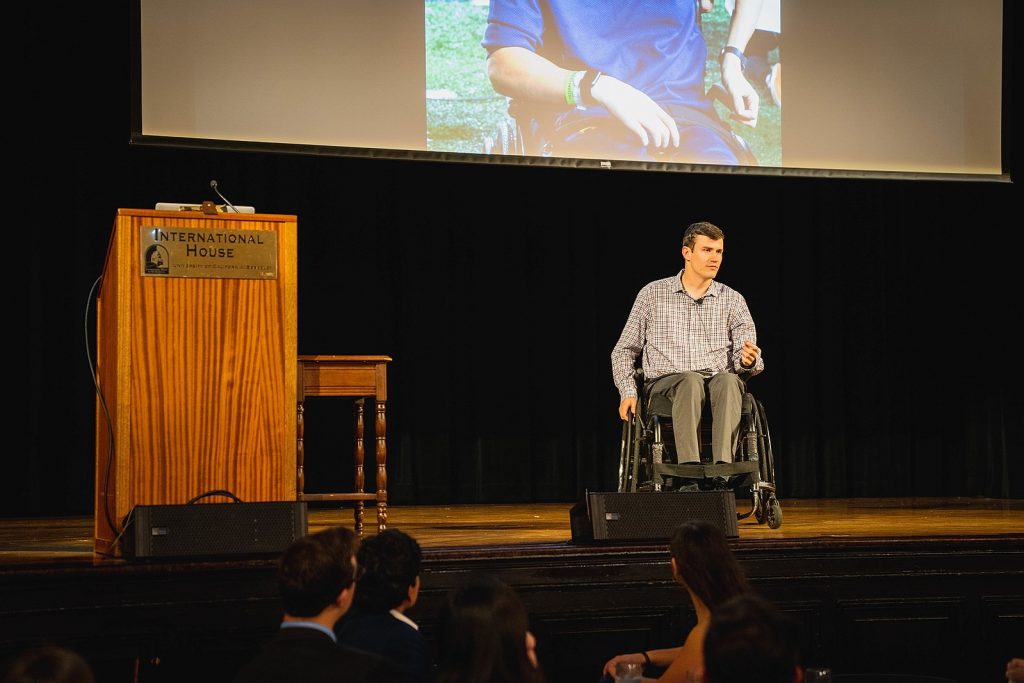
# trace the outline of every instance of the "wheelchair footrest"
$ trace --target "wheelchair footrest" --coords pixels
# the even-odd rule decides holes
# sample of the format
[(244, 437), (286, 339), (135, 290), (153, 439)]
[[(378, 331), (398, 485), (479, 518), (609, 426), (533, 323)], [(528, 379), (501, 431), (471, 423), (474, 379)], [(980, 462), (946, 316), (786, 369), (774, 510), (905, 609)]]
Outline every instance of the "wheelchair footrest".
[(695, 479), (699, 479), (720, 477), (727, 478), (739, 475), (759, 473), (759, 463), (750, 461), (715, 464), (701, 464), (691, 463), (681, 464), (659, 463), (654, 464), (653, 468), (655, 476), (668, 476)]

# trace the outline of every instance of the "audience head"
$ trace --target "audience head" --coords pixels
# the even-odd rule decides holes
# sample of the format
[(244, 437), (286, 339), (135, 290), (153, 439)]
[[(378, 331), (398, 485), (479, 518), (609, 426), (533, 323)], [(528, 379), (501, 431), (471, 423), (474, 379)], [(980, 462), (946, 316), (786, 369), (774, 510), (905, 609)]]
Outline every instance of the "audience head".
[(279, 587), (286, 614), (292, 617), (315, 617), (334, 604), (343, 592), (348, 591), (342, 599), (345, 611), (351, 605), (358, 569), (355, 556), (360, 541), (352, 530), (342, 527), (334, 527), (298, 539), (289, 546), (281, 557), (278, 567)]
[(513, 589), (498, 579), (488, 576), (473, 576), (451, 591), (442, 607), (438, 622), (438, 683), (527, 683), (543, 681), (543, 677), (537, 663), (534, 636), (529, 631), (528, 614), (524, 604)]
[(713, 612), (703, 645), (705, 665), (704, 683), (797, 683), (802, 680), (803, 671), (799, 664), (798, 639), (795, 623), (769, 602), (755, 594), (749, 593), (733, 597), (723, 603)]
[(3, 678), (3, 683), (95, 683), (95, 678), (90, 666), (83, 657), (70, 649), (53, 645), (46, 645), (27, 650), (12, 661)]
[(365, 538), (360, 545), (357, 556), (358, 562), (365, 572), (359, 583), (359, 588), (356, 598), (355, 608), (361, 614), (383, 613), (393, 609), (412, 606), (416, 601), (418, 594), (422, 555), (420, 546), (414, 538), (397, 529), (387, 529), (375, 535)]
[(672, 557), (674, 574), (699, 599), (712, 611), (725, 600), (733, 596), (751, 590), (746, 578), (727, 541), (723, 531), (711, 523), (692, 519), (677, 526), (670, 540), (669, 548)]

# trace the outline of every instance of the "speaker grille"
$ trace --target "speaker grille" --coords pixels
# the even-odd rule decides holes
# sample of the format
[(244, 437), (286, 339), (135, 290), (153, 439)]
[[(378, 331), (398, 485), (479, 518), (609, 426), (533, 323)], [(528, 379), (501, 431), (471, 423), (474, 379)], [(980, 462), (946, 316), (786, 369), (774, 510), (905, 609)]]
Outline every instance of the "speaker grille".
[(131, 558), (185, 557), (192, 556), (269, 554), (282, 552), (296, 539), (307, 533), (306, 502), (283, 502), (227, 503), (152, 506), (136, 506), (133, 511), (131, 526), (125, 536), (124, 556)]
[(738, 537), (738, 531), (734, 492), (730, 490), (723, 491), (598, 493), (588, 494), (589, 511), (595, 540), (668, 540), (676, 526), (688, 520), (700, 520), (716, 525), (727, 537)]

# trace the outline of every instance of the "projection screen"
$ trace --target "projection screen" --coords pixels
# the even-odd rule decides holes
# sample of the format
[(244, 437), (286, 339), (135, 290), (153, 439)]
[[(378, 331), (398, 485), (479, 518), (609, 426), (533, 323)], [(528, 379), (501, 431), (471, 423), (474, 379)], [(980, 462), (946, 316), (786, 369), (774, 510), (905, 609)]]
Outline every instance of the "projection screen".
[[(786, 174), (869, 175), (1009, 180), (1003, 156), (1003, 0), (687, 0), (626, 3), (555, 0), (432, 0), (420, 1), (337, 0), (137, 0), (134, 43), (132, 143), (422, 159), (636, 169)], [(723, 47), (740, 37), (745, 97), (738, 111), (723, 78)], [(667, 123), (662, 146), (638, 123), (654, 106), (667, 115), (679, 133), (678, 147)], [(757, 102), (755, 120), (743, 119), (753, 99)]]

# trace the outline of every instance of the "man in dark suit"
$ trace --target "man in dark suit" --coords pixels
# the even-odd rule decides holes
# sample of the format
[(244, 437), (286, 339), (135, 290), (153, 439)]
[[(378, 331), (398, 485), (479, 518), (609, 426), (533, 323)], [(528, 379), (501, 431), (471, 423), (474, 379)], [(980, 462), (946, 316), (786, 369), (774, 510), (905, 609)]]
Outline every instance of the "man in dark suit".
[(416, 604), (420, 588), (421, 548), (416, 540), (398, 529), (390, 528), (366, 539), (360, 546), (357, 556), (359, 564), (365, 571), (354, 606), (338, 623), (336, 630), (341, 645), (376, 654), (393, 663), (404, 671), (411, 682), (424, 683), (432, 679), (432, 667), (427, 646), (417, 624), (407, 615), (407, 611)]
[(352, 605), (361, 571), (355, 558), (359, 540), (350, 529), (335, 527), (298, 539), (285, 551), (279, 563), (278, 576), (284, 614), (278, 633), (236, 676), (235, 683), (270, 683), (300, 681), (307, 683), (382, 681), (403, 680), (402, 675), (382, 659), (338, 646), (333, 630), (336, 623)]

